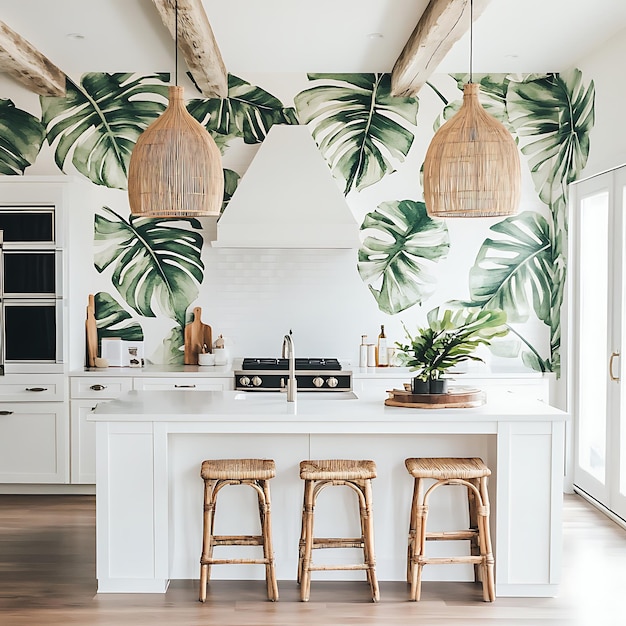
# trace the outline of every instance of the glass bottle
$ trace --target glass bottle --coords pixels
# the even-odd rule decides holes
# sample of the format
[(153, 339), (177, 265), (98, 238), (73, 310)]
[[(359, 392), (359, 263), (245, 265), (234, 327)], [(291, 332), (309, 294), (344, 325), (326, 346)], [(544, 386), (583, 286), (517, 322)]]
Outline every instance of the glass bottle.
[(377, 367), (387, 367), (389, 364), (388, 360), (387, 343), (387, 339), (384, 330), (384, 325), (381, 325), (381, 331), (378, 337), (377, 352)]

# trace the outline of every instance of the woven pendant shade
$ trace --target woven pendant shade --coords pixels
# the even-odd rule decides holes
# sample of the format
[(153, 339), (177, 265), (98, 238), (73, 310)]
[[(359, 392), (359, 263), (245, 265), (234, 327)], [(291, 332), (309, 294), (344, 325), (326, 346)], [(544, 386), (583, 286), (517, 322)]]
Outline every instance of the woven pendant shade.
[(439, 217), (487, 217), (511, 215), (517, 212), (521, 190), (521, 169), (518, 149), (512, 136), (502, 124), (486, 112), (478, 100), (479, 85), (470, 82), (464, 86), (463, 103), (459, 111), (436, 132), (426, 153), (423, 175), (425, 204), (429, 215)]
[(131, 214), (139, 216), (161, 218), (177, 218), (211, 216), (219, 216), (223, 200), (224, 182), (220, 152), (209, 132), (204, 128), (188, 113), (183, 100), (183, 88), (179, 86), (169, 86), (169, 105), (161, 116), (139, 136), (130, 158), (128, 181), (128, 192)]

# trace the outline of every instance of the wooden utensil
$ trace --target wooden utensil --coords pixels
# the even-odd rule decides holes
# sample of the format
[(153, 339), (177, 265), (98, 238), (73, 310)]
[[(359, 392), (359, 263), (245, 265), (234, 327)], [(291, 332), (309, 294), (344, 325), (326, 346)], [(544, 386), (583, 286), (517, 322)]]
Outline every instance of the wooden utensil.
[(212, 330), (210, 326), (201, 322), (201, 307), (194, 307), (193, 312), (194, 320), (185, 326), (184, 333), (184, 363), (187, 365), (198, 365), (198, 354), (203, 352), (203, 346), (207, 347), (208, 352), (212, 352)]
[(95, 298), (93, 294), (88, 295), (88, 304), (86, 310), (86, 361), (88, 367), (95, 367), (95, 360), (98, 355), (98, 345), (97, 326), (95, 314)]

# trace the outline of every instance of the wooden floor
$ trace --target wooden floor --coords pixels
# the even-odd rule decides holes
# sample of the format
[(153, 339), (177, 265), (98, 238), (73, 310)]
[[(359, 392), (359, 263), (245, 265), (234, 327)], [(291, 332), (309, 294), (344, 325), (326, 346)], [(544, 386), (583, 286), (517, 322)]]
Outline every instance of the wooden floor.
[(280, 602), (266, 602), (263, 582), (215, 581), (210, 583), (207, 604), (197, 602), (197, 581), (174, 581), (166, 595), (96, 595), (95, 566), (95, 504), (92, 496), (30, 496), (0, 495), (0, 626), (39, 626), (60, 625), (107, 626), (141, 625), (152, 626), (235, 626), (269, 625), (276, 626), (335, 625), (418, 626), (475, 625), (500, 626), (626, 626), (626, 532), (574, 494), (565, 497), (564, 570), (560, 597), (552, 599), (525, 599), (499, 598), (492, 604), (481, 602), (480, 586), (469, 583), (424, 583), (421, 603), (407, 602), (407, 585), (398, 582), (381, 584), (381, 601), (377, 605), (369, 601), (367, 583), (332, 583), (313, 580), (310, 603), (299, 603), (297, 585), (291, 581), (279, 582)]

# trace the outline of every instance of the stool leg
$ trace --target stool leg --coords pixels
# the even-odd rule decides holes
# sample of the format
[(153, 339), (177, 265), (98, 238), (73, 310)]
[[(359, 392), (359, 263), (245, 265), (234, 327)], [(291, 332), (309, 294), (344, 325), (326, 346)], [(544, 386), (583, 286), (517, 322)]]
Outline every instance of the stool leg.
[(370, 585), (373, 601), (378, 602), (380, 597), (378, 584), (375, 567), (374, 544), (373, 519), (372, 504), (372, 491), (371, 480), (365, 479), (360, 486), (364, 494), (365, 507), (360, 509), (362, 531), (363, 535), (365, 564), (367, 564), (367, 578)]
[(428, 513), (428, 506), (426, 502), (425, 496), (422, 492), (421, 485), (419, 489), (420, 495), (417, 504), (416, 526), (414, 548), (412, 573), (411, 582), (411, 600), (415, 601), (419, 601), (421, 597), (421, 586), (423, 565), (422, 558), (425, 554), (426, 538), (426, 532)]
[(267, 480), (259, 480), (258, 483), (262, 490), (262, 495), (259, 491), (259, 510), (261, 525), (261, 529), (263, 540), (263, 553), (266, 560), (266, 581), (268, 598), (272, 601), (278, 600), (278, 588), (276, 579), (274, 555), (272, 543), (271, 518), (271, 502), (270, 497), (269, 484)]
[(305, 602), (309, 600), (310, 594), (311, 571), (310, 570), (312, 554), (313, 539), (314, 505), (314, 480), (305, 480), (304, 493), (303, 520), (303, 532), (304, 546), (302, 551), (300, 588), (301, 601)]
[(406, 574), (407, 583), (411, 583), (413, 576), (413, 564), (415, 559), (416, 549), (416, 532), (417, 520), (418, 504), (422, 496), (422, 483), (421, 479), (417, 478), (414, 481), (413, 494), (410, 514), (410, 518), (407, 553)]
[(297, 583), (301, 585), (302, 573), (302, 568), (304, 555), (305, 541), (305, 534), (306, 526), (305, 521), (306, 499), (306, 485), (305, 485), (302, 508), (301, 523), (301, 531), (299, 543), (299, 551), (297, 571)]
[(202, 603), (206, 601), (206, 591), (207, 583), (210, 577), (210, 565), (206, 562), (212, 558), (213, 548), (213, 534), (215, 507), (215, 492), (216, 480), (207, 480), (204, 484), (204, 500), (203, 523), (203, 539), (201, 561), (199, 599)]
[(490, 507), (487, 486), (487, 477), (480, 477), (480, 490), (482, 501), (482, 505), (478, 512), (479, 531), (480, 541), (480, 553), (483, 558), (482, 563), (482, 573), (483, 595), (484, 600), (492, 603), (495, 599), (494, 566), (494, 560), (490, 535), (489, 522)]
[(426, 522), (428, 507), (424, 505), (424, 494), (423, 479), (416, 477), (414, 487), (414, 492), (411, 511), (411, 518), (409, 536), (409, 551), (407, 567), (408, 577), (408, 581), (411, 585), (410, 594), (410, 600), (417, 601), (420, 599), (421, 591), (421, 578), (423, 565), (420, 561), (420, 557), (424, 555), (425, 543)]
[[(470, 541), (470, 553), (472, 556), (476, 556), (480, 555), (479, 534), (478, 507), (476, 495), (472, 489), (467, 487), (469, 515), (469, 529), (477, 533)], [(480, 582), (483, 580), (482, 575), (482, 568), (481, 564), (474, 564), (474, 578), (476, 582)], [(480, 491), (479, 479), (469, 479), (468, 481)]]

